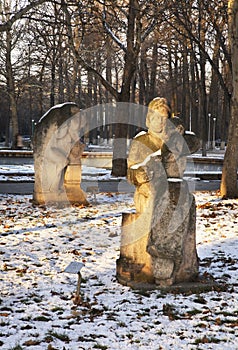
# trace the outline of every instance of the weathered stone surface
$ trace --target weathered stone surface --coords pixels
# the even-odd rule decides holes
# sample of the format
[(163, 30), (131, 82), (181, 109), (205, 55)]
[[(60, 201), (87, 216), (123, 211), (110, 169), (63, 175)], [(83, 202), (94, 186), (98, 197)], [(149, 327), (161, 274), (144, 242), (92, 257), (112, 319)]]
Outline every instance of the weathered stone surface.
[(123, 214), (121, 241), (120, 257), (117, 261), (117, 278), (121, 283), (126, 284), (154, 283), (162, 287), (170, 286), (177, 283), (194, 280), (198, 273), (198, 261), (196, 249), (196, 215), (195, 201), (193, 195), (189, 193), (187, 184), (183, 179), (187, 155), (197, 150), (200, 145), (195, 135), (191, 133), (186, 135), (182, 121), (178, 118), (171, 118), (169, 106), (165, 98), (155, 98), (149, 105), (146, 122), (149, 131), (140, 133), (132, 140), (128, 158), (128, 180), (136, 186), (134, 198), (136, 214)]
[(145, 281), (163, 286), (168, 286), (176, 283), (194, 280), (198, 274), (198, 259), (196, 249), (196, 221), (195, 217), (196, 213), (195, 202), (193, 195), (188, 192), (187, 182), (168, 182), (168, 186), (163, 188), (163, 194), (160, 190), (159, 196), (154, 195), (154, 208), (149, 208), (143, 213), (123, 214), (121, 237), (121, 242), (120, 257), (117, 262), (117, 275), (119, 280), (123, 283), (131, 281), (140, 282)]
[(152, 273), (151, 257), (146, 250), (149, 232), (149, 226), (150, 220), (145, 220), (145, 216), (135, 213), (123, 213), (122, 220), (121, 243), (121, 252), (120, 257), (117, 261), (117, 275), (119, 279), (123, 284), (129, 281), (141, 281), (153, 283), (154, 279)]
[(150, 234), (148, 238), (147, 250), (152, 258), (152, 268), (156, 283), (162, 285), (170, 285), (175, 283), (193, 280), (198, 275), (198, 259), (196, 249), (196, 225), (195, 212), (196, 214), (195, 201), (193, 195), (189, 193), (188, 187), (186, 181), (178, 181), (172, 182), (168, 181), (167, 198), (167, 204), (159, 218), (157, 214), (162, 206), (161, 199), (155, 195), (154, 200), (155, 200), (154, 211), (152, 219)]
[[(72, 103), (64, 103), (66, 104), (56, 106), (52, 108), (44, 115), (36, 126), (34, 134), (33, 143), (35, 178), (33, 201), (38, 204), (53, 203), (65, 203), (74, 202), (78, 203), (82, 200), (83, 204), (86, 204), (85, 197), (80, 189), (81, 169), (80, 156), (79, 138), (81, 128), (85, 125), (85, 119), (81, 116), (80, 111), (76, 104)], [(76, 171), (73, 164), (79, 165)], [(65, 173), (66, 175), (66, 188), (64, 187), (65, 181)], [(69, 164), (73, 167), (66, 169)], [(74, 193), (76, 197), (74, 198)], [(75, 182), (76, 177), (77, 181)]]
[(81, 188), (81, 171), (82, 173), (81, 164), (81, 159), (83, 151), (84, 151), (85, 145), (83, 144), (79, 141), (77, 141), (72, 148), (69, 155), (68, 159), (69, 163), (67, 166), (64, 177), (64, 185), (66, 192), (67, 197), (69, 202), (74, 204), (76, 203), (80, 204), (87, 205), (89, 204), (86, 198), (86, 194), (85, 193)]

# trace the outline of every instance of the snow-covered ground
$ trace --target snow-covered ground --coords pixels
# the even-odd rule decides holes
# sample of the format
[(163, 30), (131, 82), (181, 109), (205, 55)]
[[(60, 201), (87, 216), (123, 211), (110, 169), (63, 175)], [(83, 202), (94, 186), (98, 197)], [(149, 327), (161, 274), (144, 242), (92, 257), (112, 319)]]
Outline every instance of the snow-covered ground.
[[(34, 164), (26, 164), (24, 165), (0, 165), (0, 182), (34, 182)], [(95, 181), (99, 180), (112, 180), (111, 173), (111, 169), (108, 169), (97, 167), (82, 165), (82, 180), (88, 180)], [(198, 177), (200, 175), (201, 176), (205, 174), (215, 175), (216, 174), (221, 174), (222, 167), (217, 166), (215, 167), (211, 165), (207, 165), (201, 169), (192, 167), (188, 167), (187, 171), (185, 173), (185, 177), (187, 176), (191, 177), (191, 173)]]
[[(34, 165), (32, 164), (26, 164), (22, 165), (16, 164), (18, 165), (0, 165), (0, 182), (8, 182), (6, 181), (15, 182), (20, 182), (18, 181), (25, 182), (34, 182)], [(82, 167), (82, 179), (85, 180), (98, 180), (98, 176), (100, 176), (100, 179), (106, 179), (110, 176), (111, 170), (109, 169), (91, 167), (84, 165)]]
[[(218, 283), (229, 284), (226, 292), (213, 291), (199, 294), (164, 294), (159, 291), (143, 292), (135, 291), (118, 283), (115, 276), (116, 268), (116, 260), (119, 256), (121, 212), (134, 210), (133, 194), (101, 193), (96, 195), (96, 204), (93, 196), (88, 196), (92, 206), (86, 207), (75, 206), (64, 208), (37, 206), (32, 205), (30, 196), (1, 195), (0, 200), (1, 217), (0, 222), (0, 348), (4, 350), (19, 350), (24, 349), (37, 350), (120, 349), (147, 350), (187, 349), (198, 349), (233, 350), (238, 349), (238, 281), (237, 273), (238, 263), (238, 200), (221, 200), (216, 193), (196, 192), (197, 212), (197, 247), (200, 260), (200, 275), (212, 275)], [(73, 261), (82, 262), (84, 266), (81, 271), (83, 279), (81, 287), (82, 303), (75, 306), (73, 299), (77, 283), (77, 275), (64, 272), (65, 268)]]
[(29, 182), (27, 181), (33, 182), (34, 180), (34, 165), (32, 164), (25, 164), (23, 165), (0, 165), (0, 182), (8, 182), (6, 181), (15, 182), (20, 182), (18, 181), (25, 182)]

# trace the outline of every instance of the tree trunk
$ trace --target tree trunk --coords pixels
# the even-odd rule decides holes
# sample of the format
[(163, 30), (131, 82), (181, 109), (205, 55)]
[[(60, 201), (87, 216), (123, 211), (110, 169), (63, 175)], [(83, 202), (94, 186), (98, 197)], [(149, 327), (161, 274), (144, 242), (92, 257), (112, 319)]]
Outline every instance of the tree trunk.
[(157, 39), (155, 36), (154, 41), (152, 54), (152, 58), (151, 71), (150, 77), (149, 96), (149, 102), (154, 98), (156, 97), (156, 81), (157, 71), (158, 53), (158, 48)]
[(55, 95), (56, 79), (56, 73), (55, 69), (56, 71), (55, 61), (53, 60), (51, 68), (51, 83), (50, 100), (50, 107), (53, 107), (55, 104)]
[(169, 100), (171, 104), (171, 110), (174, 111), (174, 112), (176, 116), (178, 112), (178, 97), (177, 99), (178, 93), (177, 89), (178, 83), (177, 85), (178, 71), (178, 64), (177, 47), (175, 44), (173, 52), (172, 51), (170, 43), (167, 44), (168, 56), (168, 68), (169, 78), (170, 86), (169, 84), (170, 89)]
[(199, 89), (200, 97), (200, 107), (199, 105), (201, 116), (201, 127), (202, 149), (202, 156), (206, 156), (207, 155), (206, 151), (207, 131), (207, 104), (206, 83), (206, 58), (204, 52), (205, 43), (206, 32), (205, 31), (205, 19), (203, 16), (202, 9), (200, 6), (199, 25), (199, 34), (201, 45), (199, 49), (200, 57), (200, 70), (201, 72)]
[(9, 29), (6, 33), (6, 48), (7, 46), (6, 55), (6, 70), (7, 86), (10, 103), (10, 125), (9, 138), (11, 143), (12, 141), (12, 148), (16, 148), (16, 138), (19, 131), (18, 123), (17, 106), (15, 93), (15, 89), (14, 78), (13, 74), (11, 58), (12, 42), (11, 33)]
[[(127, 40), (127, 48), (125, 56), (125, 61), (121, 91), (119, 95), (119, 102), (117, 109), (117, 120), (118, 122), (115, 126), (115, 137), (113, 150), (112, 171), (112, 176), (126, 176), (127, 172), (127, 136), (128, 132), (129, 110), (128, 102), (130, 102), (130, 98), (131, 86), (135, 72), (136, 72), (138, 53), (140, 46), (139, 42), (141, 38), (138, 36), (140, 23), (137, 21), (138, 11), (138, 4), (137, 0), (130, 0), (129, 5), (128, 21)], [(135, 46), (139, 44), (139, 47)]]
[[(211, 115), (212, 118), (216, 118), (216, 122), (217, 128), (218, 129), (221, 124), (222, 114), (219, 110), (218, 105), (219, 107), (218, 93), (219, 95), (220, 86), (217, 74), (215, 72), (213, 68), (212, 70), (211, 81), (209, 94), (208, 105), (208, 111)], [(217, 41), (214, 48), (213, 59), (213, 60), (218, 67), (219, 64), (219, 52), (220, 48), (218, 43)], [(221, 136), (220, 130), (219, 129), (217, 134), (216, 132), (217, 138)], [(212, 145), (212, 144), (211, 140), (208, 140), (208, 144)], [(209, 124), (209, 119), (208, 122)], [(211, 139), (214, 141), (212, 138)]]
[[(110, 117), (110, 114), (108, 106), (105, 106), (105, 129), (106, 127), (105, 134), (105, 139), (106, 137), (108, 141), (113, 139), (113, 125), (110, 125), (109, 121)], [(106, 80), (110, 83), (108, 84), (112, 85), (112, 58), (110, 50), (109, 41), (107, 43), (107, 54), (106, 73)], [(107, 89), (105, 92), (106, 103), (111, 103), (112, 99), (111, 95), (109, 93)]]
[(229, 127), (228, 142), (226, 151), (224, 161), (220, 191), (223, 198), (237, 198), (238, 196), (237, 176), (238, 162), (238, 59), (237, 61), (238, 53), (238, 0), (230, 0), (228, 5), (229, 27), (230, 44), (231, 48), (232, 68), (232, 81), (233, 89), (231, 103), (231, 115)]
[(128, 126), (129, 112), (128, 103), (118, 102), (116, 109), (116, 115), (117, 121), (121, 121), (115, 124), (115, 137), (113, 147), (112, 172), (112, 175), (117, 177), (122, 176), (126, 176), (127, 172), (127, 142)]
[(183, 48), (182, 57), (182, 70), (183, 84), (182, 89), (183, 87), (183, 94), (182, 92), (183, 97), (182, 102), (182, 115), (181, 117), (184, 122), (186, 129), (189, 129), (189, 92), (188, 94), (189, 88), (189, 77), (188, 72), (189, 74), (188, 54), (187, 48), (188, 44), (188, 40), (187, 39)]
[(145, 60), (145, 49), (142, 45), (140, 56), (139, 73), (138, 71), (139, 79), (139, 104), (142, 105), (145, 103), (146, 99), (146, 90), (145, 73), (145, 67), (146, 69)]
[(63, 69), (63, 61), (62, 56), (64, 55), (60, 55), (59, 61), (58, 78), (58, 101), (59, 103), (63, 103), (64, 101), (64, 86)]
[[(192, 52), (190, 58), (191, 61), (190, 66), (191, 83), (190, 84), (190, 122), (189, 129), (190, 131), (195, 130), (196, 130), (197, 134), (199, 134), (199, 130), (198, 109), (198, 93), (197, 84), (198, 86), (197, 77), (198, 75), (196, 74), (197, 70), (196, 56), (195, 55), (194, 49), (192, 49)], [(191, 47), (193, 47), (192, 44), (191, 42)]]

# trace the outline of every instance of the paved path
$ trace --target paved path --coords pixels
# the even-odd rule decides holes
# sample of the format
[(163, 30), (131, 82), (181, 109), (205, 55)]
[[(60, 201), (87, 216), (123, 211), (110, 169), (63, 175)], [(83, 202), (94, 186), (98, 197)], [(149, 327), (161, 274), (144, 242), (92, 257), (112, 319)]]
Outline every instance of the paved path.
[[(98, 192), (113, 192), (126, 193), (130, 193), (134, 192), (134, 186), (130, 185), (126, 180), (116, 181), (112, 181), (83, 181), (81, 185), (82, 189), (86, 192), (90, 192), (90, 188), (94, 187), (98, 188)], [(2, 182), (0, 185), (0, 194), (33, 194), (33, 186), (34, 186), (33, 182), (16, 182), (18, 183), (10, 182)], [(188, 182), (190, 190), (193, 191), (218, 190), (220, 186), (220, 181), (218, 180), (203, 181), (190, 181)]]

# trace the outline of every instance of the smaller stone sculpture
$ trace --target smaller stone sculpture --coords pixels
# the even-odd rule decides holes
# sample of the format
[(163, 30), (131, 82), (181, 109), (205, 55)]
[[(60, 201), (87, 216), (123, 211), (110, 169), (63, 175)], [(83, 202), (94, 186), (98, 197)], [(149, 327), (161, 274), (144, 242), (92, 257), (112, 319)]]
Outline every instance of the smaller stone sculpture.
[(117, 275), (119, 282), (127, 284), (133, 282), (144, 282), (155, 283), (161, 286), (167, 286), (178, 282), (191, 280), (196, 277), (198, 270), (198, 260), (196, 251), (195, 232), (195, 204), (194, 197), (189, 193), (187, 183), (182, 179), (186, 166), (186, 158), (191, 152), (195, 152), (199, 146), (199, 141), (193, 133), (186, 134), (182, 121), (178, 118), (171, 118), (169, 104), (165, 98), (155, 98), (149, 105), (146, 121), (148, 131), (136, 135), (132, 142), (128, 158), (128, 180), (136, 186), (134, 198), (136, 213), (128, 214), (123, 214), (122, 222), (121, 245), (120, 257), (117, 262)]
[(88, 204), (85, 194), (80, 187), (81, 177), (81, 157), (84, 145), (80, 144), (80, 131), (85, 125), (85, 120), (81, 115), (79, 109), (75, 103), (63, 103), (65, 104), (55, 106), (48, 111), (40, 120), (35, 129), (33, 141), (34, 166), (35, 170), (35, 182), (34, 187), (33, 202), (37, 204), (62, 203), (69, 203)]

